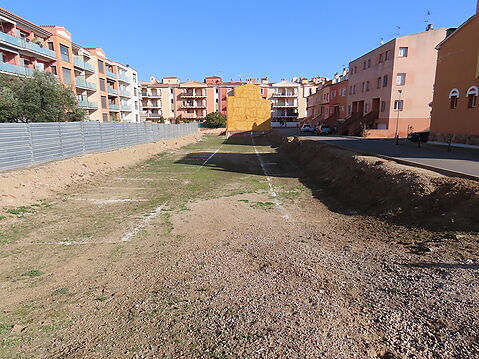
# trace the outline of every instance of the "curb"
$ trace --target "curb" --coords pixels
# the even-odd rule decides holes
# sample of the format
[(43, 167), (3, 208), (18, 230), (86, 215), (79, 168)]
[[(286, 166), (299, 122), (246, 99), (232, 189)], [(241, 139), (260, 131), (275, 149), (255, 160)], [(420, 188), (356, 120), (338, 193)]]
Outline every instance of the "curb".
[[(465, 173), (459, 171), (455, 171), (433, 166), (420, 163), (412, 161), (405, 160), (397, 158), (361, 150), (352, 149), (350, 148), (335, 144), (327, 143), (319, 141), (314, 141), (324, 145), (334, 147), (351, 152), (363, 155), (367, 155), (384, 159), (408, 166), (430, 170), (451, 177), (458, 177), (476, 181), (479, 181), (479, 176), (476, 176)], [(294, 136), (300, 141), (301, 141), (298, 137)]]

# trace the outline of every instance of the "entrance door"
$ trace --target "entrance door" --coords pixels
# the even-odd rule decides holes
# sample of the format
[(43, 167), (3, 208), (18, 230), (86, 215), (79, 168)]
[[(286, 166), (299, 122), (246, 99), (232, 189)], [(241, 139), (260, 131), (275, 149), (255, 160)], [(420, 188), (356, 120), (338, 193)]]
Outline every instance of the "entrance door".
[(372, 112), (379, 113), (380, 109), (380, 98), (374, 98), (372, 104)]
[(365, 102), (363, 101), (359, 101), (358, 104), (358, 112), (362, 115), (364, 114), (364, 110)]

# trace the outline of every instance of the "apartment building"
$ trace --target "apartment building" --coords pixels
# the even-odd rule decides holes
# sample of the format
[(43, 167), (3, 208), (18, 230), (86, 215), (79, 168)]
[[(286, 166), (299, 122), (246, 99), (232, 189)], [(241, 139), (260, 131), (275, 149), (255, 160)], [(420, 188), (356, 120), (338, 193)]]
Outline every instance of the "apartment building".
[(469, 19), (442, 42), (437, 46), (438, 52), (438, 61), (436, 75), (432, 114), (430, 140), (440, 142), (452, 142), (458, 144), (479, 146), (479, 106), (478, 102), (479, 88), (479, 1), (478, 1), (476, 14)]
[(90, 120), (103, 122), (112, 121), (127, 121), (131, 122), (140, 121), (137, 72), (129, 67), (108, 59), (102, 49), (97, 47), (88, 48), (80, 46), (72, 42), (72, 35), (65, 27), (52, 25), (37, 26), (20, 17), (0, 8), (0, 72), (12, 75), (23, 76), (32, 76), (34, 70), (52, 72), (60, 83), (71, 88), (77, 99), (79, 105), (88, 111)]
[(436, 45), (446, 38), (447, 29), (440, 29), (434, 30), (430, 24), (425, 32), (397, 38), (383, 45), (360, 57), (350, 63), (348, 84), (347, 109), (348, 117), (339, 130), (342, 134), (357, 135), (364, 126), (370, 128), (369, 135), (373, 137), (394, 137), (396, 133), (396, 123), (398, 123), (398, 132), (400, 136), (406, 136), (409, 132), (428, 130), (430, 125), (430, 115), (437, 58)]
[(56, 52), (49, 48), (47, 41), (52, 34), (48, 31), (21, 18), (1, 8), (0, 9), (0, 72), (3, 73), (22, 76), (32, 76), (34, 70), (52, 72), (51, 67), (55, 65), (57, 58)]

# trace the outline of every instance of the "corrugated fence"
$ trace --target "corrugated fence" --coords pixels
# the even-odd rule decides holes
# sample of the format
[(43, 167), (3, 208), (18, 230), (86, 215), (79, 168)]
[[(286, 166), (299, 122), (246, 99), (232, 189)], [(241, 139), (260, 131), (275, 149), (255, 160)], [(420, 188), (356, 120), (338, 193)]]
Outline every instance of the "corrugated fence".
[(198, 131), (197, 123), (181, 124), (119, 123), (77, 122), (62, 122), (60, 123), (0, 123), (0, 171), (5, 170), (25, 167), (50, 161), (72, 157), (83, 154), (106, 151), (134, 145), (158, 141), (192, 134)]

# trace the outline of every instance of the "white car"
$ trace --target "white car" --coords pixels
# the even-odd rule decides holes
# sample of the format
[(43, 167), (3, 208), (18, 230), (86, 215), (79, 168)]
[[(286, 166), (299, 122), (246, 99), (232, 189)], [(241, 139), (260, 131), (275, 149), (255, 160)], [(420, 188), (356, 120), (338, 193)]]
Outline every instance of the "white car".
[(314, 128), (309, 124), (305, 124), (301, 126), (300, 131), (303, 132), (314, 132)]

